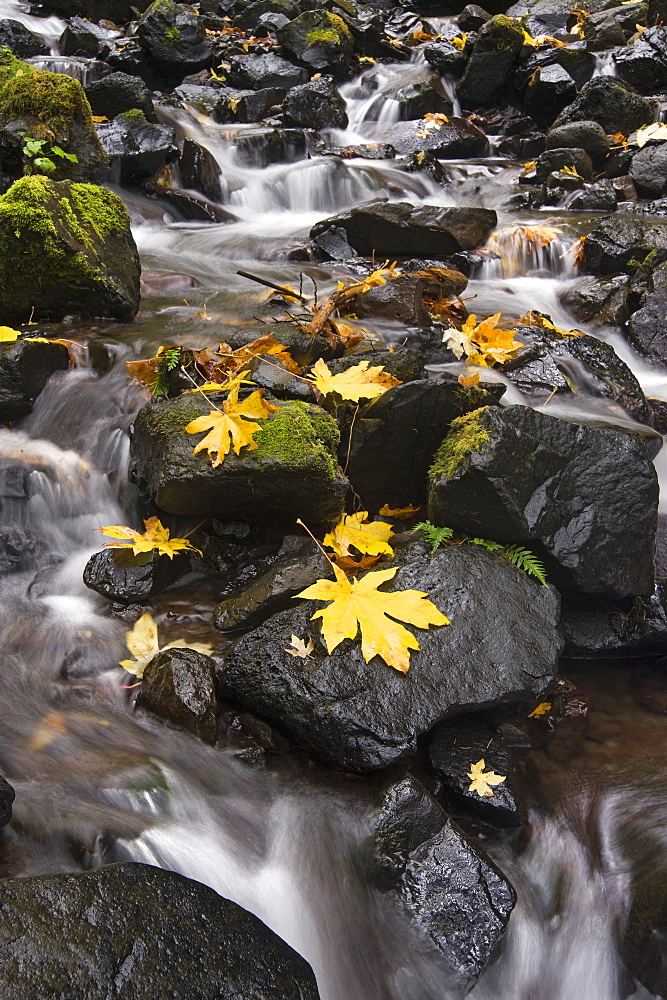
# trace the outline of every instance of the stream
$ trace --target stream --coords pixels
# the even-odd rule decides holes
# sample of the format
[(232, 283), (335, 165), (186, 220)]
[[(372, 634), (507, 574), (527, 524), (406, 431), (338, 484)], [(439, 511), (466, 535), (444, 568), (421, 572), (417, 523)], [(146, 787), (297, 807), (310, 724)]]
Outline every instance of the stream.
[[(385, 161), (320, 156), (267, 166), (238, 154), (238, 136), (255, 134), (258, 127), (219, 125), (192, 109), (164, 107), (159, 117), (210, 150), (220, 166), (224, 204), (239, 220), (225, 225), (178, 221), (162, 203), (116, 188), (130, 211), (144, 271), (143, 309), (132, 324), (64, 322), (47, 331), (94, 347), (100, 372), (83, 363), (51, 380), (30, 414), (13, 430), (0, 430), (0, 489), (3, 531), (18, 530), (33, 541), (34, 566), (3, 579), (0, 628), (3, 725), (0, 735), (0, 770), (16, 789), (13, 825), (5, 831), (0, 863), (3, 876), (75, 871), (125, 859), (159, 865), (201, 881), (255, 913), (313, 965), (322, 1000), (457, 1000), (462, 995), (443, 979), (442, 968), (415, 946), (408, 918), (392, 910), (364, 878), (361, 851), (371, 826), (369, 780), (333, 773), (296, 754), (270, 754), (264, 766), (249, 766), (242, 741), (230, 723), (227, 741), (215, 749), (134, 710), (119, 661), (133, 616), (109, 615), (107, 602), (82, 585), (83, 566), (100, 545), (99, 526), (137, 522), (138, 500), (128, 481), (129, 428), (145, 397), (127, 379), (122, 361), (151, 356), (162, 343), (215, 348), (228, 330), (270, 314), (268, 291), (238, 275), (239, 269), (294, 287), (314, 281), (322, 298), (348, 270), (336, 264), (304, 264), (287, 259), (318, 220), (370, 199), (495, 208), (504, 261), (489, 261), (467, 287), (468, 307), (480, 317), (499, 311), (513, 319), (532, 309), (547, 313), (558, 327), (577, 327), (609, 341), (633, 370), (647, 396), (667, 400), (667, 379), (632, 352), (617, 330), (583, 326), (569, 314), (562, 296), (581, 281), (567, 251), (591, 220), (555, 207), (530, 214), (503, 208), (520, 166), (497, 158), (443, 163), (450, 181), (446, 187)], [(651, 995), (625, 972), (617, 943), (631, 902), (632, 882), (650, 867), (667, 866), (667, 673), (664, 662), (568, 662), (563, 665), (573, 709), (552, 732), (544, 720), (525, 720), (531, 751), (517, 750), (531, 821), (524, 830), (493, 833), (468, 821), (471, 832), (514, 885), (519, 900), (500, 950), (470, 995), (475, 1000), (648, 1000)], [(411, 62), (370, 68), (342, 88), (351, 125), (326, 137), (331, 147), (385, 141), (398, 114), (393, 89), (424, 78), (429, 68), (418, 51)], [(162, 642), (178, 637), (225, 646), (209, 622), (217, 594), (210, 581), (194, 574), (159, 597), (153, 609)], [(633, 423), (618, 405), (586, 397), (566, 406), (551, 401), (546, 412), (575, 419), (581, 412), (614, 426)], [(5, 0), (0, 15), (20, 19), (54, 46), (63, 24), (57, 18), (37, 19)], [(539, 253), (511, 228), (548, 223), (563, 230), (559, 240)], [(386, 320), (367, 323), (374, 335), (389, 343), (402, 343), (404, 330)], [(657, 845), (651, 858), (636, 857), (627, 844), (646, 835)], [(81, 78), (81, 66), (53, 51), (53, 63)], [(543, 405), (510, 388), (502, 402)], [(655, 459), (663, 484), (667, 473), (665, 449)], [(177, 534), (194, 526), (184, 518)]]

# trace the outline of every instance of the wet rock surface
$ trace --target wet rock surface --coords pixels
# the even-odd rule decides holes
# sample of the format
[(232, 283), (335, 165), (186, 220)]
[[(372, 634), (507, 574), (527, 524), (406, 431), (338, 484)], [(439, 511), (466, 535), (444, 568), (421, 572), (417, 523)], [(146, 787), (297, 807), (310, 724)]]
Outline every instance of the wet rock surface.
[(0, 776), (0, 828), (5, 826), (10, 822), (12, 815), (12, 806), (15, 796), (14, 790), (10, 784), (4, 778)]
[(652, 594), (646, 597), (628, 598), (623, 601), (613, 601), (600, 597), (590, 597), (584, 604), (572, 595), (563, 594), (561, 630), (565, 640), (565, 655), (580, 657), (592, 655), (607, 656), (639, 656), (662, 653), (667, 641), (667, 581), (659, 579)]
[(179, 561), (179, 556), (172, 559), (155, 551), (135, 556), (129, 547), (124, 549), (116, 548), (108, 548), (96, 553), (88, 560), (83, 573), (83, 581), (85, 585), (109, 600), (124, 604), (145, 603), (187, 571), (187, 560)]
[(585, 244), (585, 270), (599, 276), (626, 271), (631, 260), (637, 260), (641, 263), (654, 251), (667, 251), (667, 226), (654, 222), (637, 219), (626, 219), (611, 218), (602, 220), (588, 235)]
[(145, 669), (137, 701), (138, 706), (181, 728), (191, 731), (205, 742), (214, 744), (216, 736), (216, 699), (214, 683), (215, 663), (211, 658), (193, 649), (164, 649), (151, 660)]
[(65, 344), (49, 343), (21, 340), (14, 344), (3, 345), (0, 349), (0, 419), (4, 421), (17, 420), (29, 413), (35, 400), (53, 374), (67, 370), (70, 364), (69, 353)]

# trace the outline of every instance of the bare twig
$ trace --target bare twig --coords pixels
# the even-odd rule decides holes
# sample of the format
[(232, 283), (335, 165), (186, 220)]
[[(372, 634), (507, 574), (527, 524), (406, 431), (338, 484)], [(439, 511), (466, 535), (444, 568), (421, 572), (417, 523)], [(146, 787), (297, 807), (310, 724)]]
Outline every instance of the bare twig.
[(299, 299), (303, 302), (307, 301), (306, 297), (295, 291), (275, 283), (271, 281), (252, 274), (243, 270), (237, 270), (237, 274), (255, 282), (279, 292), (289, 297)]

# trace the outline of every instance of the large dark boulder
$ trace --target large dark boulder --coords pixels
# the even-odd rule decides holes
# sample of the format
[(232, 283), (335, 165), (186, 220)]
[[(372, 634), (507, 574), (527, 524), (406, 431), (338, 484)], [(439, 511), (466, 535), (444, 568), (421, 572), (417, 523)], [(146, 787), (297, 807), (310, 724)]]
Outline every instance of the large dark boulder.
[(35, 399), (55, 372), (67, 370), (70, 362), (67, 346), (63, 344), (34, 341), (21, 339), (14, 344), (0, 344), (0, 420), (6, 422), (18, 420), (29, 413)]
[(530, 115), (540, 128), (545, 128), (552, 124), (558, 115), (576, 96), (577, 90), (575, 82), (566, 70), (556, 62), (550, 65), (538, 67), (533, 76), (527, 82), (523, 97), (524, 110)]
[(186, 76), (209, 65), (212, 53), (201, 19), (197, 17), (191, 7), (168, 0), (155, 0), (140, 18), (137, 30), (139, 41), (148, 58), (170, 83), (178, 83)]
[(89, 872), (1, 880), (0, 887), (2, 965), (0, 969), (0, 994), (8, 998), (65, 997), (69, 1000), (162, 1000), (169, 995), (184, 1000), (219, 1000), (223, 997), (241, 997), (256, 1000), (319, 1000), (314, 975), (306, 962), (257, 918), (200, 883), (148, 865), (127, 863), (106, 866)]
[(642, 148), (633, 156), (630, 171), (630, 176), (640, 197), (647, 198), (661, 198), (667, 191), (667, 149), (663, 143), (650, 143)]
[(136, 184), (151, 177), (164, 165), (179, 156), (174, 127), (149, 122), (142, 111), (131, 110), (120, 114), (111, 122), (98, 124), (98, 133), (101, 144), (121, 182), (125, 184)]
[(162, 650), (146, 665), (137, 701), (137, 707), (142, 708), (179, 727), (190, 731), (207, 743), (214, 744), (216, 737), (216, 725), (215, 662), (206, 655), (191, 648), (173, 648)]
[(410, 915), (420, 951), (431, 952), (438, 959), (447, 981), (469, 990), (492, 955), (503, 935), (516, 899), (513, 888), (480, 847), (473, 843), (449, 817), (413, 776), (391, 777), (380, 786), (375, 797), (375, 826), (366, 848), (369, 875), (389, 900), (394, 901)]
[(10, 822), (12, 814), (12, 806), (15, 796), (14, 790), (10, 784), (2, 777), (0, 777), (0, 828), (6, 825)]
[(631, 45), (618, 47), (614, 52), (614, 61), (618, 77), (642, 94), (654, 94), (667, 86), (667, 29), (663, 25), (649, 28), (638, 36)]
[[(219, 123), (258, 123), (271, 116), (271, 109), (276, 108), (283, 103), (287, 91), (283, 88), (269, 88), (258, 90), (246, 89), (242, 90), (231, 88), (221, 88), (216, 91), (217, 99), (212, 109), (204, 109)], [(209, 90), (209, 88), (197, 87), (189, 87), (190, 90)], [(185, 86), (178, 89), (184, 92)]]
[(283, 49), (298, 61), (312, 70), (319, 71), (329, 69), (338, 74), (344, 74), (349, 66), (352, 59), (354, 48), (354, 39), (346, 23), (339, 15), (323, 10), (307, 10), (278, 30), (277, 37)]
[(561, 586), (621, 598), (630, 594), (650, 594), (653, 589), (653, 561), (657, 520), (657, 477), (642, 439), (619, 431), (579, 425), (519, 405), (502, 408), (486, 407), (456, 421), (439, 451), (430, 473), (432, 480), (428, 515), (435, 524), (449, 526), (472, 535), (507, 543), (521, 543), (534, 548), (545, 558), (554, 582)]
[(243, 89), (247, 88), (255, 90), (271, 88), (279, 88), (286, 90), (306, 82), (308, 78), (307, 71), (272, 53), (256, 55), (248, 54), (230, 57), (230, 68), (226, 75), (227, 82), (230, 86)]
[(59, 321), (69, 314), (86, 318), (103, 317), (126, 321), (135, 315), (139, 306), (140, 263), (127, 212), (120, 198), (102, 187), (65, 181), (55, 181), (36, 175), (18, 180), (0, 199), (0, 312), (5, 322), (28, 322), (34, 310), (35, 319)]
[(483, 131), (474, 124), (462, 118), (450, 118), (448, 122), (442, 124), (436, 129), (425, 129), (425, 122), (421, 120), (395, 123), (385, 129), (381, 134), (383, 141), (389, 142), (400, 154), (411, 154), (425, 151), (440, 159), (448, 159), (482, 157), (487, 155), (489, 150), (488, 138)]
[(519, 23), (504, 15), (498, 15), (483, 25), (479, 32), (466, 68), (457, 86), (457, 95), (464, 109), (472, 109), (491, 104), (507, 97), (507, 86), (519, 53), (524, 43), (523, 31)]
[(379, 256), (391, 258), (413, 256), (424, 258), (442, 259), (460, 250), (473, 250), (483, 244), (498, 221), (494, 210), (478, 208), (445, 208), (429, 205), (414, 206), (406, 202), (372, 204), (355, 208), (340, 215), (323, 220), (314, 226), (310, 234), (313, 239), (332, 227), (341, 228), (345, 233), (349, 243), (360, 255), (369, 256), (375, 251)]
[(345, 102), (331, 78), (322, 77), (321, 79), (293, 87), (289, 92), (284, 103), (284, 111), (287, 124), (314, 129), (324, 129), (329, 128), (344, 129), (349, 125)]
[(86, 586), (109, 600), (123, 604), (143, 604), (173, 582), (189, 568), (189, 561), (178, 555), (173, 559), (156, 551), (134, 555), (129, 546), (121, 548), (106, 548), (92, 555), (84, 568), (83, 581)]
[[(219, 676), (222, 692), (256, 713), (271, 719), (320, 760), (349, 770), (367, 771), (385, 767), (416, 748), (417, 738), (445, 717), (468, 711), (509, 706), (542, 693), (551, 683), (562, 643), (556, 629), (560, 601), (554, 589), (539, 586), (505, 560), (496, 558), (476, 546), (457, 546), (432, 553), (420, 542), (411, 542), (396, 559), (399, 570), (388, 590), (414, 589), (427, 593), (436, 606), (451, 619), (452, 625), (417, 632), (421, 649), (412, 653), (408, 674), (398, 673), (377, 656), (365, 664), (358, 639), (345, 641), (329, 655), (320, 636), (319, 620), (311, 619), (322, 603), (310, 600), (274, 616), (254, 631), (243, 637), (229, 654)], [(286, 651), (291, 635), (314, 638), (314, 649), (306, 665)]]
[(653, 121), (655, 113), (655, 102), (648, 100), (629, 91), (613, 78), (606, 76), (602, 76), (593, 79), (585, 85), (571, 105), (560, 114), (555, 123), (556, 127), (578, 121), (597, 121), (608, 135), (620, 132), (627, 136), (640, 127)]
[(610, 140), (602, 127), (597, 122), (589, 121), (578, 121), (551, 129), (546, 136), (546, 150), (565, 149), (584, 150), (590, 158), (595, 168), (600, 168), (605, 160), (610, 148)]
[(215, 201), (221, 199), (220, 167), (211, 152), (189, 137), (185, 137), (183, 147), (178, 162), (178, 171), (184, 188), (199, 191), (206, 197)]
[(113, 72), (102, 78), (85, 85), (85, 93), (93, 111), (96, 116), (104, 116), (111, 120), (121, 113), (136, 109), (142, 112), (150, 123), (156, 121), (151, 92), (141, 79), (121, 72)]
[[(211, 403), (195, 394), (147, 405), (137, 414), (132, 441), (132, 477), (158, 507), (171, 513), (273, 524), (279, 523), (292, 525), (300, 516), (308, 525), (337, 521), (342, 511), (348, 484), (335, 461), (339, 433), (335, 421), (321, 407), (303, 402), (281, 403), (277, 412), (259, 422), (261, 428), (254, 434), (257, 450), (242, 449), (238, 456), (230, 452), (216, 469), (204, 452), (193, 456), (193, 449), (202, 438), (202, 434), (189, 434), (183, 429), (192, 419), (211, 411)], [(224, 395), (210, 394), (213, 401), (225, 399)]]
[(535, 170), (535, 180), (539, 183), (544, 183), (552, 172), (568, 167), (576, 169), (577, 173), (585, 180), (591, 180), (593, 173), (593, 165), (589, 156), (583, 149), (569, 148), (556, 149), (552, 148), (543, 153), (537, 158)]
[(16, 55), (23, 59), (50, 54), (50, 48), (41, 38), (31, 32), (21, 22), (10, 19), (2, 19), (0, 23), (0, 45), (8, 48)]
[(584, 242), (584, 269), (590, 273), (600, 276), (627, 270), (630, 261), (635, 260), (642, 264), (652, 251), (667, 251), (667, 224), (637, 219), (612, 217), (601, 221), (587, 236)]
[(459, 49), (449, 42), (445, 41), (429, 42), (423, 49), (424, 55), (428, 63), (439, 73), (444, 76), (459, 76), (465, 68), (467, 59), (465, 51)]
[(568, 290), (561, 299), (576, 320), (584, 323), (620, 326), (626, 321), (628, 314), (628, 298), (630, 290), (630, 276), (621, 274), (597, 278), (590, 276), (577, 283), (576, 287)]
[(654, 363), (667, 368), (667, 327), (665, 323), (665, 317), (667, 313), (667, 264), (663, 263), (653, 270), (648, 279), (648, 286), (642, 300), (641, 308), (631, 314), (626, 327), (628, 337), (635, 349)]
[(409, 120), (422, 119), (427, 114), (441, 114), (450, 115), (452, 111), (452, 101), (444, 94), (437, 78), (433, 78), (405, 85), (392, 94), (392, 98), (398, 103), (401, 120)]

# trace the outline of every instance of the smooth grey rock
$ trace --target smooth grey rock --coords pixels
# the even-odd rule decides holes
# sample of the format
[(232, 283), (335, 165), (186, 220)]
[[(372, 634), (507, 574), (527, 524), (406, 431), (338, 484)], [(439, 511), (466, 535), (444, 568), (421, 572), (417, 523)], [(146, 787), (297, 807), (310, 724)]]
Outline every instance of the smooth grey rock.
[(205, 742), (213, 744), (216, 738), (216, 710), (217, 702), (214, 683), (215, 663), (211, 658), (193, 649), (185, 648), (162, 649), (146, 666), (137, 700), (137, 707), (145, 709), (173, 724), (192, 732)]

